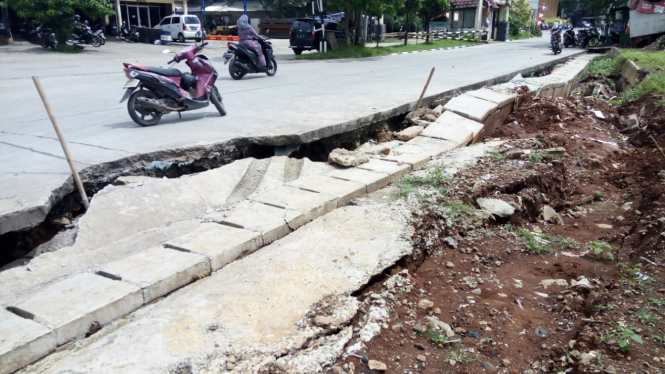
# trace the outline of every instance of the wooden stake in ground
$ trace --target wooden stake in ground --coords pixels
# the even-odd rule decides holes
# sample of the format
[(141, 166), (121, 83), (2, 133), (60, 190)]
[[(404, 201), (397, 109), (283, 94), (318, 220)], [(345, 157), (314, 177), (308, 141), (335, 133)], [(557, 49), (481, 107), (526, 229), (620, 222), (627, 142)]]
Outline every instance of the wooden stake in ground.
[(433, 67), (431, 71), (425, 86), (424, 87), (422, 92), (414, 109), (415, 110), (419, 108), (421, 104), (422, 100), (430, 82), (432, 77), (435, 70), (435, 67)]
[(60, 130), (55, 117), (48, 102), (47, 98), (41, 84), (38, 76), (33, 76), (32, 78), (41, 98), (47, 112), (57, 135), (71, 170), (74, 179), (86, 211), (89, 207), (89, 204), (87, 196), (82, 184), (79, 174), (75, 166), (64, 138)]
[(663, 156), (664, 158), (665, 156), (665, 152), (663, 152), (663, 151), (659, 145), (653, 137), (653, 136), (650, 135), (650, 137), (655, 144), (658, 148)]

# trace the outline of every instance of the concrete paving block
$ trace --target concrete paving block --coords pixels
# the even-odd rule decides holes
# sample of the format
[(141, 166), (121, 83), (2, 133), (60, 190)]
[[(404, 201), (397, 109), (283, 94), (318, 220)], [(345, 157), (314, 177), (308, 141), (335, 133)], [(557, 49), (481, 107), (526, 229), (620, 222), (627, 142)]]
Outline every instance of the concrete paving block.
[(210, 265), (207, 257), (197, 254), (156, 246), (133, 254), (125, 258), (104, 264), (100, 268), (98, 274), (111, 277), (140, 287), (143, 291), (144, 303), (148, 303), (181, 287), (192, 282), (200, 275), (210, 271)]
[(426, 164), (430, 161), (432, 157), (430, 153), (422, 153), (418, 154), (410, 153), (404, 153), (396, 155), (391, 154), (386, 156), (373, 156), (371, 157), (382, 160), (412, 165), (412, 169), (416, 169)]
[(513, 103), (508, 103), (495, 111), (483, 122), (484, 128), (482, 134), (478, 137), (481, 139), (488, 137), (492, 135), (495, 129), (503, 124), (510, 113), (513, 107)]
[(191, 189), (197, 192), (206, 203), (213, 209), (226, 205), (227, 200), (247, 172), (251, 165), (255, 160), (252, 158), (237, 160), (229, 164), (210, 170), (190, 176), (181, 178)]
[[(254, 250), (260, 246), (269, 244), (289, 234), (291, 225), (301, 225), (304, 220), (304, 215), (300, 212), (289, 209), (280, 208), (253, 201), (243, 201), (227, 211), (216, 212), (208, 215), (204, 218), (223, 224), (238, 227), (221, 228), (226, 232), (219, 242), (221, 252), (233, 252), (239, 250), (243, 252)], [(215, 261), (210, 261), (214, 271), (219, 267)], [(199, 249), (199, 253), (206, 253)], [(254, 233), (259, 233), (258, 238)]]
[(358, 168), (372, 171), (386, 173), (390, 175), (391, 182), (401, 178), (412, 170), (411, 165), (405, 164), (400, 164), (393, 162), (374, 159), (370, 159), (369, 162), (358, 166)]
[(497, 104), (499, 106), (503, 106), (514, 101), (516, 94), (510, 95), (501, 93), (491, 90), (487, 88), (483, 88), (475, 91), (466, 92), (465, 94), (481, 99)]
[(343, 206), (353, 199), (364, 195), (367, 187), (361, 183), (339, 179), (327, 176), (319, 175), (308, 175), (295, 180), (287, 184), (289, 186), (315, 192), (328, 194), (337, 197), (337, 206)]
[(126, 283), (110, 279), (91, 273), (80, 273), (71, 277), (44, 287), (39, 290), (25, 301), (13, 307), (18, 314), (27, 316), (40, 323), (54, 330), (57, 344), (60, 345), (87, 332), (92, 322), (97, 322), (103, 325), (117, 318), (125, 315), (139, 308), (143, 303), (143, 294), (139, 287)]
[(411, 154), (428, 155), (431, 157), (435, 157), (441, 154), (443, 151), (434, 150), (426, 148), (422, 146), (411, 144), (403, 144), (393, 149), (395, 150), (391, 154), (395, 153), (396, 154)]
[(345, 168), (339, 167), (325, 174), (327, 176), (344, 180), (352, 181), (364, 184), (366, 187), (366, 193), (370, 193), (387, 186), (390, 182), (390, 176), (388, 173), (378, 172), (374, 172), (367, 170), (356, 168)]
[(282, 186), (252, 197), (252, 200), (277, 207), (294, 210), (300, 212), (304, 215), (304, 220), (297, 222), (293, 222), (290, 226), (294, 229), (319, 217), (332, 211), (337, 205), (337, 197), (323, 193), (317, 193), (286, 186)]
[(445, 110), (454, 112), (460, 115), (476, 121), (481, 122), (488, 116), (490, 112), (497, 108), (497, 104), (468, 95), (464, 94), (451, 99), (444, 107)]
[(439, 154), (446, 152), (459, 147), (459, 144), (453, 141), (428, 137), (424, 136), (419, 136), (405, 143), (405, 145), (410, 146), (416, 146), (424, 148), (428, 150), (435, 151), (439, 152)]
[(483, 124), (461, 116), (452, 112), (446, 111), (422, 133), (422, 136), (431, 137), (441, 139), (449, 140), (460, 146), (464, 146), (471, 142), (475, 141), (481, 133), (483, 129)]
[(50, 329), (32, 320), (20, 317), (4, 309), (0, 309), (0, 374), (7, 374), (33, 362), (42, 357), (54, 351), (57, 346), (55, 336)]

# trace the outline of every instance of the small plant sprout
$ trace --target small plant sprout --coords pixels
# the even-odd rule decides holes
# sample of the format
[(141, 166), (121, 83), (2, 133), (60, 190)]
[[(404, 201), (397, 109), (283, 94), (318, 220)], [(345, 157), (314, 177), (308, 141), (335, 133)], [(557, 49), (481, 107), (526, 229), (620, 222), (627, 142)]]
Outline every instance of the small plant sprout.
[(588, 244), (583, 248), (588, 249), (592, 249), (597, 256), (601, 258), (603, 257), (603, 255), (607, 256), (610, 260), (614, 261), (614, 255), (606, 249), (612, 249), (612, 246), (606, 242), (592, 241), (592, 242)]

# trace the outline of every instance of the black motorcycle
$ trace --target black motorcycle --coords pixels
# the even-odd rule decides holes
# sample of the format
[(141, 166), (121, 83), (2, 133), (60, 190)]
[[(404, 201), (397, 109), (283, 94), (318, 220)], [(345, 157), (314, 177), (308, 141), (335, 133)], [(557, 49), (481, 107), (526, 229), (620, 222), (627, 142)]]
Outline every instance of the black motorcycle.
[(55, 51), (56, 49), (56, 45), (55, 34), (52, 29), (40, 27), (39, 25), (37, 35), (40, 41), (40, 45), (44, 48), (50, 48)]
[(229, 68), (229, 72), (232, 78), (236, 80), (242, 79), (246, 74), (259, 73), (265, 73), (269, 76), (274, 76), (277, 71), (277, 64), (273, 54), (272, 44), (264, 39), (254, 38), (261, 46), (267, 65), (264, 67), (259, 64), (255, 51), (240, 44), (236, 43), (227, 43), (229, 50), (224, 54), (225, 64), (230, 63)]
[(130, 29), (125, 21), (123, 21), (119, 35), (119, 39), (123, 39), (127, 42), (133, 42), (138, 43), (139, 41), (139, 33), (138, 29), (134, 27)]
[(585, 28), (581, 29), (578, 33), (579, 43), (580, 48), (593, 47), (597, 47), (600, 41), (599, 34), (598, 30), (594, 27)]
[(556, 55), (562, 52), (562, 30), (563, 29), (559, 28), (557, 29), (553, 29), (551, 33), (551, 49), (555, 56)]
[(92, 45), (94, 47), (99, 47), (103, 44), (102, 41), (103, 41), (101, 37), (92, 32), (91, 28), (87, 25), (83, 24), (72, 35), (75, 39), (68, 40), (67, 43), (77, 46), (77, 45), (84, 44)]
[(563, 36), (563, 43), (564, 47), (568, 48), (571, 47), (577, 47), (579, 44), (579, 40), (577, 36), (573, 30), (571, 29), (567, 29), (569, 30), (566, 30)]

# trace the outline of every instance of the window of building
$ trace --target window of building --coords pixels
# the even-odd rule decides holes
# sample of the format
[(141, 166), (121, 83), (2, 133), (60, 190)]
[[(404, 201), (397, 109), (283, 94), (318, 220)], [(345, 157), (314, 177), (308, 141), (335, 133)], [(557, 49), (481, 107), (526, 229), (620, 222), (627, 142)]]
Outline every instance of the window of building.
[(475, 25), (475, 21), (476, 9), (467, 9), (465, 10), (458, 10), (452, 12), (452, 28), (473, 28)]

